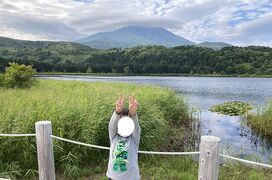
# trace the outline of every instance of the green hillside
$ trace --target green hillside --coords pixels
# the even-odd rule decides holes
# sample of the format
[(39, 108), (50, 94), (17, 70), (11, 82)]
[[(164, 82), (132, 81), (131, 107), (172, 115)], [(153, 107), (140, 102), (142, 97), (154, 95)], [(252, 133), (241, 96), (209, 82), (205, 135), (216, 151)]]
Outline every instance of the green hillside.
[(168, 48), (163, 46), (140, 46), (131, 48), (121, 49), (97, 50), (81, 44), (69, 42), (39, 42), (15, 40), (4, 38), (0, 38), (0, 71), (3, 71), (10, 61), (27, 64), (31, 64), (36, 68), (38, 72), (80, 72), (85, 73), (86, 71), (96, 73), (115, 73), (138, 74), (160, 74), (164, 73), (169, 74), (196, 74), (235, 75), (272, 75), (272, 48), (259, 46), (241, 47), (225, 47), (219, 50), (214, 50), (210, 48), (190, 46), (180, 46)]
[(3, 58), (0, 61), (0, 70), (9, 63), (6, 61), (14, 61), (29, 64), (33, 64), (35, 68), (39, 71), (52, 71), (52, 65), (58, 66), (58, 65), (67, 63), (68, 64), (75, 62), (79, 62), (87, 58), (90, 53), (96, 50), (87, 46), (78, 43), (70, 42), (63, 42), (41, 41), (30, 41), (18, 40), (0, 37), (0, 58)]

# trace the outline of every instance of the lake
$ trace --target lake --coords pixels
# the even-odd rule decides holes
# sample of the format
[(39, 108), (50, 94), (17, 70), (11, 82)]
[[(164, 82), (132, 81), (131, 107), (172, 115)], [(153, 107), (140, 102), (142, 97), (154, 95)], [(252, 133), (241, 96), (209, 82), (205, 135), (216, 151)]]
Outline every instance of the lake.
[(252, 134), (250, 130), (245, 126), (241, 124), (241, 117), (237, 116), (230, 116), (213, 113), (208, 110), (211, 106), (228, 101), (243, 101), (248, 102), (256, 106), (264, 105), (265, 101), (272, 97), (272, 78), (242, 78), (220, 77), (173, 77), (133, 76), (111, 77), (89, 76), (73, 76), (63, 75), (59, 76), (39, 76), (39, 78), (51, 79), (72, 80), (86, 81), (90, 82), (99, 81), (110, 82), (115, 81), (142, 84), (156, 85), (173, 88), (178, 93), (184, 95), (190, 104), (196, 108), (197, 108), (199, 113), (195, 114), (200, 117), (202, 124), (202, 135), (213, 135), (221, 138), (222, 153), (229, 153), (243, 158), (248, 156), (253, 159), (257, 159), (260, 161), (268, 163), (270, 158), (272, 157), (272, 146), (264, 142), (259, 138)]

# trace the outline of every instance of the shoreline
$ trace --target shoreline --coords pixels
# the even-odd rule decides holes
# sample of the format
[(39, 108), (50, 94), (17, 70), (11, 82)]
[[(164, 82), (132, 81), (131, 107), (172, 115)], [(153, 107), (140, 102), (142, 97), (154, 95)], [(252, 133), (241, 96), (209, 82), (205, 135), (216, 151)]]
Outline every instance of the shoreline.
[(134, 76), (149, 76), (160, 77), (158, 76), (167, 77), (227, 77), (236, 78), (234, 77), (241, 78), (272, 78), (272, 75), (228, 75), (210, 74), (136, 74), (118, 73), (72, 73), (54, 72), (44, 72), (42, 73), (38, 73), (34, 76), (36, 77), (43, 76), (61, 76), (65, 75), (80, 76), (96, 76), (115, 77)]

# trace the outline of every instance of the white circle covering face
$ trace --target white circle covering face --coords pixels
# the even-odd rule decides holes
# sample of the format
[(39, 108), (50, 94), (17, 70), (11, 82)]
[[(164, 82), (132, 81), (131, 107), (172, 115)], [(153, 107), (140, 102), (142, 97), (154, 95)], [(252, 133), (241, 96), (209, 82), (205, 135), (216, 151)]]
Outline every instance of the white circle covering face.
[(133, 120), (129, 117), (122, 117), (118, 122), (118, 134), (123, 137), (127, 137), (132, 134), (135, 128), (135, 126)]

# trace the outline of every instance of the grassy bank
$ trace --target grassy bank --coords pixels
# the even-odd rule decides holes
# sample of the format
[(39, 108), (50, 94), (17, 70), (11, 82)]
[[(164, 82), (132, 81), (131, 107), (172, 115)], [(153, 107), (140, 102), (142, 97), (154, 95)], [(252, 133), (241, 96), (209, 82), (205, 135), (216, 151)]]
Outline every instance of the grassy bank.
[[(193, 161), (191, 158), (182, 156), (157, 156), (159, 155), (151, 157), (145, 156), (140, 156), (139, 162), (141, 178), (144, 180), (196, 180), (198, 177), (198, 162)], [(219, 180), (272, 180), (272, 170), (257, 170), (245, 167), (244, 165), (238, 164), (229, 163), (228, 165), (220, 166), (219, 171)], [(107, 180), (106, 174), (106, 170), (107, 164), (105, 163), (97, 166), (87, 167), (83, 169), (81, 174), (77, 174), (73, 179), (88, 180), (90, 179), (95, 180)], [(69, 178), (62, 176), (58, 176), (58, 179), (64, 180)]]
[[(118, 83), (103, 83), (99, 82), (91, 83), (72, 81), (62, 81), (40, 80), (38, 84), (30, 89), (10, 89), (0, 88), (0, 133), (35, 133), (34, 126), (35, 122), (41, 120), (48, 120), (52, 121), (54, 135), (84, 142), (89, 143), (107, 146), (109, 145), (107, 128), (109, 119), (114, 108), (114, 104), (119, 93), (126, 95), (135, 94), (139, 102), (139, 115), (142, 132), (140, 146), (140, 150), (185, 151), (189, 146), (191, 140), (184, 141), (189, 137), (186, 133), (185, 129), (191, 131), (190, 127), (191, 119), (189, 115), (188, 107), (183, 98), (177, 95), (171, 90), (157, 87)], [(96, 150), (60, 141), (54, 140), (54, 149), (55, 163), (58, 179), (106, 179), (105, 174), (107, 166), (108, 155), (108, 151), (100, 150)], [(0, 137), (0, 177), (9, 177), (13, 179), (34, 179), (37, 175), (38, 164), (37, 166), (36, 142), (34, 137), (11, 138), (7, 137)], [(140, 169), (142, 179), (188, 179), (192, 180), (197, 179), (198, 163), (182, 156), (162, 156), (140, 155), (139, 159)], [(221, 179), (225, 180), (229, 179), (238, 180), (260, 180), (271, 179), (272, 175), (271, 171), (259, 171), (250, 169), (243, 166), (230, 165), (227, 167), (221, 167), (219, 175)]]
[[(182, 157), (159, 157), (143, 163), (141, 165), (141, 171), (143, 179), (152, 179), (156, 180), (158, 179), (162, 180), (166, 179), (177, 180), (196, 180), (198, 177), (198, 162), (193, 162), (190, 158)], [(272, 170), (266, 170), (260, 171), (245, 167), (244, 165), (229, 163), (224, 166), (220, 166), (219, 171), (219, 180), (268, 180), (272, 179)]]
[[(140, 145), (140, 149), (147, 150), (169, 150), (171, 145), (171, 150), (184, 150), (180, 141), (186, 135), (181, 128), (189, 122), (189, 118), (187, 105), (181, 96), (177, 96), (172, 90), (149, 86), (142, 86), (130, 84), (114, 83), (90, 83), (74, 81), (60, 81), (40, 80), (38, 84), (30, 89), (8, 89), (0, 88), (0, 133), (35, 133), (34, 126), (35, 122), (41, 120), (49, 120), (52, 122), (54, 135), (93, 144), (109, 146), (108, 133), (108, 122), (113, 111), (115, 102), (119, 93), (127, 96), (135, 94), (139, 102), (139, 112), (140, 122), (142, 129), (142, 136)], [(24, 176), (31, 177), (37, 175), (37, 166), (35, 138), (31, 137), (12, 138), (8, 137), (0, 137), (0, 172), (8, 172), (5, 174), (15, 177), (20, 177)], [(63, 173), (68, 176), (80, 173), (82, 167), (106, 161), (108, 156), (108, 152), (96, 150), (55, 140), (54, 145), (54, 151), (56, 168), (59, 173)]]
[(255, 133), (263, 137), (272, 143), (272, 100), (270, 100), (265, 106), (258, 110), (257, 114), (250, 114), (247, 119), (247, 122), (248, 124)]

